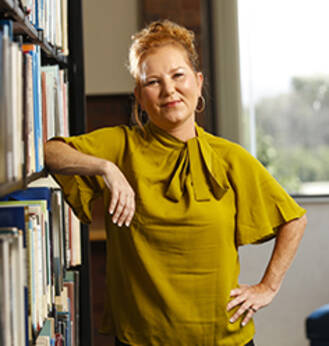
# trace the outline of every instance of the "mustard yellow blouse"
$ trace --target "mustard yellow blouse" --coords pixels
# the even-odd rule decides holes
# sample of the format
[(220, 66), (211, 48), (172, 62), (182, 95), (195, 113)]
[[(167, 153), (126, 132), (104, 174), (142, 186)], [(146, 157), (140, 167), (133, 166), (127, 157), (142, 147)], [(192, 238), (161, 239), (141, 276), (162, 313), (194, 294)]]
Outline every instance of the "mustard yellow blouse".
[[(226, 308), (231, 290), (238, 286), (239, 266), (238, 245), (263, 242), (275, 236), (278, 226), (291, 220), (302, 216), (305, 212), (282, 188), (260, 163), (240, 146), (207, 133), (196, 124), (197, 137), (183, 142), (148, 122), (145, 135), (139, 128), (122, 126), (102, 129), (84, 135), (63, 139), (78, 150), (114, 162), (123, 172), (136, 193), (136, 212), (130, 227), (119, 227), (112, 223), (110, 215), (106, 212), (107, 250), (107, 283), (106, 302), (102, 332), (116, 335), (122, 342), (132, 345), (146, 346), (181, 345), (187, 346), (226, 345), (244, 345), (254, 337), (254, 325), (252, 321), (241, 328), (241, 319), (232, 324), (228, 321), (234, 312), (227, 312)], [(66, 198), (80, 219), (87, 224), (91, 221), (91, 203), (98, 195), (103, 195), (107, 212), (110, 196), (101, 177), (88, 177), (56, 175)]]

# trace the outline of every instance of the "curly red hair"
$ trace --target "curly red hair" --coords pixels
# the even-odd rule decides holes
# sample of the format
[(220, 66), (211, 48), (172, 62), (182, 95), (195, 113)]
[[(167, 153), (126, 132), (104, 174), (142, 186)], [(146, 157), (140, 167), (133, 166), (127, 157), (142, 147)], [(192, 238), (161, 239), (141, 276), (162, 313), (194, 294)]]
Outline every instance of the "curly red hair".
[(184, 49), (187, 55), (189, 63), (195, 72), (199, 71), (198, 55), (195, 48), (194, 41), (195, 37), (194, 32), (187, 29), (186, 28), (168, 20), (163, 20), (161, 21), (155, 21), (151, 23), (146, 27), (132, 36), (133, 43), (132, 44), (129, 51), (129, 63), (128, 67), (131, 74), (137, 82), (138, 79), (140, 64), (147, 53), (152, 49), (170, 44), (176, 45)]

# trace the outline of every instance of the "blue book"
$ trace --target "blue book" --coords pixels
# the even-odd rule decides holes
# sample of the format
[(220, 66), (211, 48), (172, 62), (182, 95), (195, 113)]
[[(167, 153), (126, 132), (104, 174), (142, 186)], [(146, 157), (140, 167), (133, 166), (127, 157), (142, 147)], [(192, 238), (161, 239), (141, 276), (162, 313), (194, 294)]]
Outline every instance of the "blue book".
[(42, 98), (41, 75), (41, 48), (37, 44), (36, 49), (36, 57), (35, 55), (36, 63), (36, 83), (37, 105), (37, 125), (38, 147), (38, 168), (37, 172), (39, 172), (43, 170), (44, 166), (44, 152), (43, 147), (44, 143), (43, 132), (42, 107)]
[(35, 3), (35, 9), (36, 17), (35, 26), (37, 30), (44, 30), (43, 25), (44, 9), (45, 3), (44, 5), (44, 0), (36, 0)]
[(47, 207), (48, 211), (51, 211), (51, 197), (53, 189), (48, 187), (30, 187), (30, 188), (23, 190), (18, 190), (5, 196), (1, 198), (0, 197), (0, 201), (13, 201), (13, 200), (17, 201), (38, 200), (46, 200), (47, 202)]
[(26, 249), (26, 232), (28, 231), (27, 226), (27, 208), (23, 206), (3, 206), (5, 207), (0, 207), (0, 223), (1, 227), (16, 227), (21, 230), (22, 230), (23, 234), (24, 246)]
[(0, 28), (4, 28), (2, 29), (8, 34), (11, 41), (13, 41), (13, 21), (9, 20), (2, 19), (1, 21), (0, 19)]

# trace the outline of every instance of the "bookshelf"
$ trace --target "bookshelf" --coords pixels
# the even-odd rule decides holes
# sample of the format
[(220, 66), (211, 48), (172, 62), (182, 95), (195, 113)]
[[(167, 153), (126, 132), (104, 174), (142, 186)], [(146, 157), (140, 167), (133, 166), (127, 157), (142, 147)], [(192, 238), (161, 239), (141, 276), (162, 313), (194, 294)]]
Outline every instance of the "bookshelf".
[[(51, 39), (45, 27), (40, 30), (40, 25), (32, 24), (31, 11), (27, 8), (31, 4), (45, 4), (45, 0), (0, 0), (0, 20), (8, 20), (12, 23), (13, 39), (19, 48), (23, 50), (22, 43), (36, 45), (40, 51), (41, 66), (50, 65), (57, 65), (59, 70), (66, 70), (62, 77), (64, 82), (69, 82), (69, 87), (67, 92), (68, 100), (68, 124), (71, 135), (76, 135), (84, 132), (86, 127), (85, 112), (84, 78), (82, 20), (82, 5), (81, 0), (62, 0), (57, 2), (61, 4), (61, 15), (65, 14), (68, 23), (67, 42), (67, 48), (64, 43), (61, 47)], [(81, 242), (81, 264), (74, 268), (79, 275), (79, 291), (77, 295), (79, 302), (79, 335), (75, 335), (75, 339), (64, 345), (87, 346), (92, 346), (90, 314), (90, 277), (89, 264), (90, 252), (88, 240), (88, 230), (87, 225), (79, 225)], [(42, 178), (47, 176), (46, 170), (42, 167), (36, 171), (28, 171), (26, 167), (27, 153), (27, 142), (17, 149), (23, 152), (20, 156), (24, 157), (19, 176), (3, 179), (0, 183), (0, 198), (4, 198), (9, 194), (19, 193), (20, 189), (24, 192), (30, 183), (37, 182)], [(9, 340), (15, 345), (33, 345), (27, 339), (22, 343), (21, 339), (14, 338)], [(3, 249), (9, 250), (3, 244), (4, 237), (0, 238), (0, 254)], [(9, 271), (4, 265), (0, 263), (0, 275), (4, 269), (6, 276)], [(3, 77), (0, 73), (0, 93), (2, 93), (2, 85)], [(3, 330), (0, 334), (0, 345), (4, 339)], [(2, 165), (6, 165), (7, 161), (1, 155)], [(0, 323), (6, 323), (0, 313)], [(0, 50), (0, 63), (3, 59), (2, 50)], [(1, 107), (2, 115), (6, 114), (5, 109)], [(56, 344), (61, 345), (60, 341), (56, 340)], [(0, 228), (4, 228), (0, 221)], [(63, 315), (59, 319), (68, 317)], [(63, 32), (63, 43), (65, 38)], [(42, 134), (44, 129), (40, 128)], [(24, 117), (26, 112), (24, 107)], [(71, 283), (67, 283), (68, 288)], [(35, 342), (36, 338), (31, 338)], [(40, 112), (44, 112), (43, 108)]]

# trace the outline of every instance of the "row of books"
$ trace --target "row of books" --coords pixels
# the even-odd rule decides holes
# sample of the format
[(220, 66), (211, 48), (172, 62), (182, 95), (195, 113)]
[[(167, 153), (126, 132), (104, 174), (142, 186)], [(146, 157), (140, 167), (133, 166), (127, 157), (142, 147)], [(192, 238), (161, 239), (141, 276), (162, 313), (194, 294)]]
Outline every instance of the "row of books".
[(22, 1), (14, 0), (19, 4), (21, 4), (25, 13), (28, 13), (28, 17), (32, 25), (34, 25), (36, 29), (43, 32), (44, 39), (49, 42), (52, 46), (57, 47), (61, 51), (63, 55), (68, 55), (68, 0), (20, 0)]
[(68, 136), (68, 84), (66, 80), (66, 71), (60, 70), (59, 65), (41, 66), (41, 52), (39, 46), (31, 44), (22, 44), (14, 41), (13, 32), (13, 22), (9, 20), (0, 20), (0, 159), (2, 163), (0, 167), (0, 184), (21, 180), (24, 176), (28, 176), (36, 172), (41, 172), (44, 167), (44, 159), (43, 146), (46, 140), (54, 136)]
[(61, 296), (56, 296), (56, 301), (54, 317), (48, 317), (45, 322), (44, 325), (36, 339), (35, 345), (38, 346), (63, 346), (61, 345), (70, 346), (77, 346), (80, 344), (79, 339), (80, 338), (79, 333), (79, 289), (80, 275), (79, 271), (71, 270), (72, 271), (67, 271), (64, 280), (64, 287)]
[[(79, 279), (76, 271), (71, 272), (70, 269), (81, 265), (81, 250), (80, 223), (63, 200), (61, 189), (46, 187), (32, 187), (25, 190), (17, 191), (3, 198), (0, 202), (0, 331), (0, 345), (28, 346), (35, 342), (42, 336), (41, 340), (49, 339), (50, 345), (52, 339), (57, 340), (56, 345), (74, 345), (78, 335), (77, 330), (79, 324), (76, 322), (78, 309), (77, 291), (79, 287), (78, 283)], [(54, 318), (54, 333), (50, 335), (41, 333), (50, 317)]]

